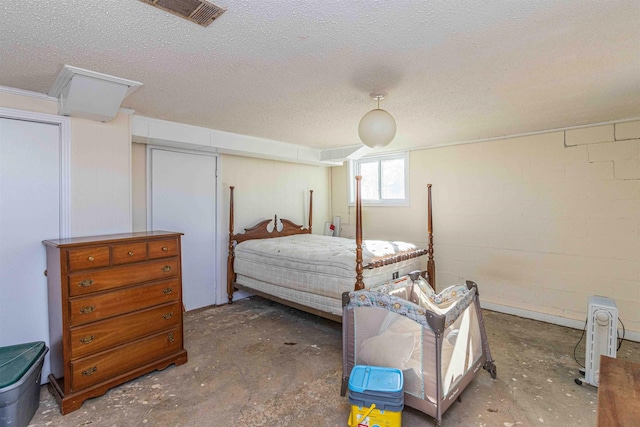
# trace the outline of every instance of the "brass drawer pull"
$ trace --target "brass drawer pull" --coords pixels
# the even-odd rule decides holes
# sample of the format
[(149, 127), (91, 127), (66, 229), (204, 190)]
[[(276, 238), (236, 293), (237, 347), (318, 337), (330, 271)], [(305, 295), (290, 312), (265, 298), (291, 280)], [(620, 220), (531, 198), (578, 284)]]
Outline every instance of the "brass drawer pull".
[(172, 332), (169, 332), (167, 336), (168, 339), (170, 343), (174, 343), (175, 341), (175, 340), (174, 336)]
[(88, 314), (94, 311), (95, 310), (95, 306), (93, 305), (89, 306), (87, 306), (83, 308), (80, 309), (80, 312), (83, 314)]
[(163, 248), (162, 246), (162, 251), (167, 252), (168, 251), (168, 247), (164, 246)]
[(167, 320), (172, 318), (173, 317), (173, 313), (171, 312), (167, 312), (169, 313), (166, 313), (162, 315), (163, 319)]
[(129, 251), (128, 254), (129, 256), (133, 256), (134, 254), (134, 252), (133, 251)]
[(163, 294), (167, 295), (173, 292), (173, 289), (171, 288), (166, 288), (162, 290)]
[(89, 335), (85, 337), (80, 339), (80, 342), (84, 344), (88, 344), (92, 342), (95, 338), (94, 335)]
[(83, 376), (90, 376), (97, 372), (97, 366), (96, 368), (95, 366), (91, 368), (86, 370), (83, 370), (82, 373)]
[(88, 257), (88, 261), (93, 262), (95, 260), (94, 257), (90, 256)]
[(86, 288), (87, 287), (91, 286), (94, 282), (92, 279), (87, 279), (80, 282), (79, 281), (79, 286)]
[(171, 266), (167, 265), (163, 267), (162, 270), (162, 271), (166, 272), (170, 272), (171, 270)]

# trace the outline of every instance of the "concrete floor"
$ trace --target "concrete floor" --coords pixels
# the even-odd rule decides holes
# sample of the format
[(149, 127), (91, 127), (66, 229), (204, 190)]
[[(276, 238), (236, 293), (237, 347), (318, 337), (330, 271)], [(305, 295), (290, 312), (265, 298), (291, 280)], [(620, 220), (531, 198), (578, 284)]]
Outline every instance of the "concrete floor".
[[(29, 426), (93, 426), (97, 427), (130, 426), (346, 426), (350, 410), (348, 399), (339, 395), (341, 375), (341, 325), (255, 297), (228, 305), (185, 313), (185, 345), (189, 353), (189, 363), (151, 373), (115, 388), (98, 398), (87, 400), (79, 410), (63, 416), (46, 386), (42, 386), (40, 406)], [(492, 355), (496, 362), (498, 377), (493, 381), (487, 372), (481, 371), (462, 395), (462, 402), (457, 402), (444, 414), (444, 427), (459, 426), (595, 426), (598, 389), (588, 385), (578, 386), (573, 380), (578, 377), (578, 366), (573, 357), (573, 348), (580, 338), (580, 331), (484, 310), (487, 332)], [(432, 418), (406, 406), (401, 417), (405, 427), (435, 425)], [(640, 343), (625, 341), (618, 353), (619, 358), (640, 362)], [(584, 356), (584, 339), (577, 352), (580, 361)]]

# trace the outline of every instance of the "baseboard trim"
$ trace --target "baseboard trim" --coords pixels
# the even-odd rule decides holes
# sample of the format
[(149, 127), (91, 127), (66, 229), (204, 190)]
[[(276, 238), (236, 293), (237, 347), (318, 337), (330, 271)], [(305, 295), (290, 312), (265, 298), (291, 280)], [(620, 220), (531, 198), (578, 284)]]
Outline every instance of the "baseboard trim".
[[(514, 307), (506, 306), (489, 302), (485, 302), (481, 301), (481, 307), (488, 310), (517, 316), (530, 319), (558, 325), (575, 329), (582, 330), (585, 328), (585, 321), (581, 321), (543, 313), (528, 310)], [(626, 330), (624, 339), (636, 342), (640, 342), (640, 333), (638, 332)]]

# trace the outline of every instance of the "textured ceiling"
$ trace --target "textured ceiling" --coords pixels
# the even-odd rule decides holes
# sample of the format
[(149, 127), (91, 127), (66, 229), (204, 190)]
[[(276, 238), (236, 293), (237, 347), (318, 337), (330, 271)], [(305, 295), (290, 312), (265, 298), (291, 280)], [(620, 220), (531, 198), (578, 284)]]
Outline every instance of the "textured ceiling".
[(122, 106), (136, 110), (141, 115), (320, 148), (359, 144), (357, 125), (360, 118), (376, 105), (368, 93), (385, 90), (389, 95), (380, 105), (397, 119), (398, 134), (388, 149), (399, 149), (504, 136), (640, 116), (640, 0), (552, 0), (414, 1), (274, 0), (270, 1), (220, 0), (213, 3), (229, 9), (206, 29), (136, 0), (80, 1), (66, 0), (3, 0), (0, 5), (0, 85), (47, 94), (64, 64), (142, 82), (144, 86), (125, 99)]

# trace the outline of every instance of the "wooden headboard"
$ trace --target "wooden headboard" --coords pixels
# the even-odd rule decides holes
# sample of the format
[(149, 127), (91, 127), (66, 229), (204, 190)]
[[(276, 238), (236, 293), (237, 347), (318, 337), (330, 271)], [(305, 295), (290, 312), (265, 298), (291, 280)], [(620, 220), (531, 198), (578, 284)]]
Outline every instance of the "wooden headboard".
[[(281, 237), (299, 234), (312, 234), (313, 190), (310, 190), (309, 205), (309, 218), (308, 227), (297, 224), (287, 219), (278, 219), (276, 214), (273, 219), (263, 220), (254, 226), (249, 228), (245, 228), (243, 233), (234, 234), (234, 186), (230, 186), (229, 236), (228, 251), (227, 280), (227, 287), (229, 298), (229, 303), (231, 303), (234, 283), (236, 279), (233, 264), (235, 257), (234, 250), (235, 244), (248, 240)], [(269, 225), (273, 222), (273, 229), (269, 232)], [(278, 223), (282, 226), (278, 231)]]

